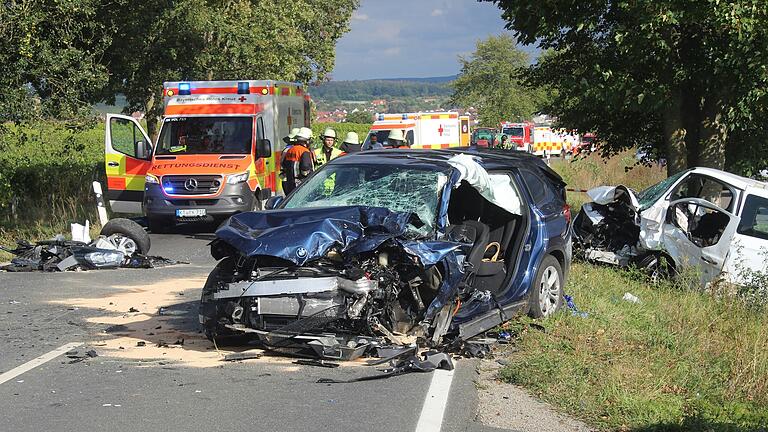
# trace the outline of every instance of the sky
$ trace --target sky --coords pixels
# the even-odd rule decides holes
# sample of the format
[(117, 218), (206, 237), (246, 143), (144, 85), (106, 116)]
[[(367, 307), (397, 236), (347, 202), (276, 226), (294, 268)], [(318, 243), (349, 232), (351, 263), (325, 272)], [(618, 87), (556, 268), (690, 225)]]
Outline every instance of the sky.
[(381, 78), (445, 76), (458, 74), (459, 70), (458, 56), (472, 54), (477, 41), (506, 31), (500, 10), (492, 3), (487, 2), (479, 3), (474, 0), (361, 0), (361, 6), (353, 15), (351, 22), (351, 31), (340, 39), (336, 48), (336, 66), (331, 75), (333, 80), (355, 80)]

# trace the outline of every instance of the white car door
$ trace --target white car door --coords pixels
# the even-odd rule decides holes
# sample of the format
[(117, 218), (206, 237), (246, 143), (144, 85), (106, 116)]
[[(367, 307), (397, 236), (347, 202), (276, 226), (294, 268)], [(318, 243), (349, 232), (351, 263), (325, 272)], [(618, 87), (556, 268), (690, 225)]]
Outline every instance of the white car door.
[(768, 273), (768, 191), (760, 191), (760, 195), (750, 192), (746, 197), (740, 213), (740, 222), (733, 240), (732, 253), (726, 266), (731, 282), (738, 284), (746, 284), (752, 272)]
[(670, 203), (662, 231), (662, 246), (673, 259), (678, 269), (685, 267), (692, 267), (699, 270), (702, 285), (708, 284), (721, 274), (729, 255), (732, 241), (739, 225), (740, 218), (725, 210), (705, 200), (697, 198), (685, 198)]

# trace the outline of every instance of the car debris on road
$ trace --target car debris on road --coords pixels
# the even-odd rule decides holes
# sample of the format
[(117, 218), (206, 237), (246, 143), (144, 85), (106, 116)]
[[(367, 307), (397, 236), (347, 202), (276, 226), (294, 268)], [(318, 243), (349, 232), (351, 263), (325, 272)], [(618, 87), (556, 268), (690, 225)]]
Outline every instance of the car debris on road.
[(19, 240), (13, 249), (1, 246), (0, 249), (15, 256), (8, 265), (0, 266), (0, 270), (12, 272), (87, 270), (126, 268), (151, 268), (184, 263), (160, 257), (147, 255), (150, 247), (150, 240), (148, 235), (140, 225), (128, 219), (113, 219), (102, 228), (101, 234), (97, 239), (88, 242), (73, 240), (66, 240), (62, 234), (50, 240), (39, 241), (34, 244), (24, 240)]

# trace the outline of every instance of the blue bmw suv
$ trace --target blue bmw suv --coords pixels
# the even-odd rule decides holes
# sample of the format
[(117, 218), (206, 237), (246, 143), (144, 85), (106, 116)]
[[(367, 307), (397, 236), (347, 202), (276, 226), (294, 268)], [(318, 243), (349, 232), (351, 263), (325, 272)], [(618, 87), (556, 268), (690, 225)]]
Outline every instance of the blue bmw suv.
[(246, 334), (257, 335), (267, 347), (280, 345), (294, 353), (312, 352), (322, 357), (330, 346), (346, 347), (360, 355), (377, 340), (396, 341), (409, 334), (431, 347), (469, 340), (521, 312), (545, 318), (563, 306), (563, 290), (571, 261), (570, 209), (566, 203), (565, 182), (540, 159), (527, 154), (478, 149), (410, 150), (366, 151), (337, 158), (316, 171), (288, 196), (271, 198), (265, 211), (236, 214), (217, 230), (211, 253), (219, 262), (203, 288), (199, 320), (209, 338)]

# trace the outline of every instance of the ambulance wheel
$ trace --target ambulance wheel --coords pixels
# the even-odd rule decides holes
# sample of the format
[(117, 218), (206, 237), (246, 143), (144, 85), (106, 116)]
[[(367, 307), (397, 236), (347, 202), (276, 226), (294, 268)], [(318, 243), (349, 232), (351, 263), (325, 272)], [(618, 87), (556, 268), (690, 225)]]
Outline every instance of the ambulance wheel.
[(170, 218), (156, 217), (148, 217), (147, 220), (150, 232), (156, 234), (168, 233), (174, 227), (175, 223)]
[(120, 250), (125, 248), (124, 252), (131, 254), (134, 252), (141, 254), (146, 254), (150, 251), (151, 242), (148, 233), (137, 223), (129, 219), (123, 218), (116, 218), (108, 221), (101, 230), (100, 235), (104, 236)]

